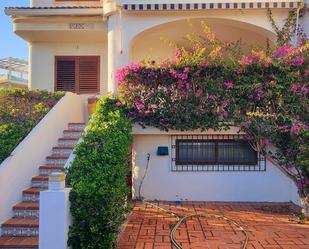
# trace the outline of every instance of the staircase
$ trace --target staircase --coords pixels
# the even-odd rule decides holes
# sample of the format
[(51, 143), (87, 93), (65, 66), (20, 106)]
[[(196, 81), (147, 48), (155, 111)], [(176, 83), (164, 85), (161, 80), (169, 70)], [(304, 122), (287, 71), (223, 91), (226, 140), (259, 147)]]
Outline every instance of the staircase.
[(48, 190), (48, 177), (50, 173), (62, 171), (63, 168), (73, 150), (74, 146), (78, 141), (83, 132), (85, 127), (85, 123), (68, 123), (68, 130), (64, 130), (63, 137), (58, 140), (58, 146), (52, 148), (52, 154), (46, 157), (46, 164), (39, 167), (39, 175), (32, 177), (30, 188), (26, 189), (22, 192), (22, 202), (13, 206), (13, 217), (9, 220), (3, 223), (1, 226), (0, 249), (7, 249), (11, 248), (20, 249), (38, 249), (39, 223), (39, 201), (40, 191)]

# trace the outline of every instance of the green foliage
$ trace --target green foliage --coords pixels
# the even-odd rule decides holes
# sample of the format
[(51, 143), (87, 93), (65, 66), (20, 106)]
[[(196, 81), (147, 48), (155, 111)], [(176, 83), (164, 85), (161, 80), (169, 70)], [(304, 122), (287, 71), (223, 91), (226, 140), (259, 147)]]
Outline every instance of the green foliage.
[(132, 139), (131, 131), (132, 127), (131, 121), (125, 115), (124, 107), (116, 105), (117, 99), (102, 98), (99, 102), (92, 120), (89, 124), (87, 132), (83, 137), (83, 141), (77, 146), (76, 152), (76, 156), (69, 170), (67, 177), (68, 184), (72, 186), (72, 190), (70, 194), (71, 207), (71, 211), (73, 218), (73, 223), (69, 233), (69, 245), (75, 249), (106, 249), (115, 248), (120, 225), (123, 223), (125, 213), (129, 210), (126, 202), (129, 191), (126, 180), (128, 176), (129, 168), (128, 164), (129, 156), (129, 149)]
[[(118, 90), (128, 110), (129, 116), (133, 121), (142, 125), (154, 126), (163, 130), (174, 129), (178, 130), (213, 129), (217, 130), (228, 129), (231, 125), (241, 127), (242, 131), (246, 132), (251, 144), (260, 152), (268, 156), (267, 145), (272, 144), (278, 149), (277, 153), (270, 155), (289, 173), (295, 177), (298, 182), (299, 192), (305, 196), (309, 191), (309, 145), (308, 140), (309, 118), (309, 42), (305, 43), (298, 47), (283, 46), (271, 51), (252, 51), (247, 55), (240, 55), (236, 53), (236, 58), (225, 59), (227, 54), (220, 43), (216, 43), (210, 50), (202, 50), (200, 43), (197, 40), (197, 52), (181, 48), (177, 48), (174, 60), (166, 61), (160, 65), (155, 63), (133, 64), (119, 70), (117, 76), (119, 86)], [(212, 43), (214, 39), (209, 35)]]
[(20, 89), (4, 89), (0, 88), (0, 163), (6, 158), (7, 158), (14, 149), (30, 131), (46, 114), (57, 102), (63, 95), (63, 93), (49, 93), (45, 91), (31, 91)]
[(6, 124), (0, 125), (0, 162), (2, 162), (14, 149), (28, 132), (30, 128), (29, 124), (24, 126), (18, 125), (11, 123), (10, 124)]

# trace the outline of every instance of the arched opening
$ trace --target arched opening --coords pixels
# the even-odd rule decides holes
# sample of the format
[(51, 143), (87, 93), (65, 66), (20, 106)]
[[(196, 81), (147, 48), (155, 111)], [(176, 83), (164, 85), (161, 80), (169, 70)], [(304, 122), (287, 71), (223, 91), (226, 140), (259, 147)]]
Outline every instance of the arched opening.
[(244, 45), (243, 48), (245, 52), (253, 48), (265, 48), (269, 40), (270, 46), (274, 45), (275, 36), (272, 32), (257, 26), (243, 22), (233, 20), (213, 18), (197, 18), (195, 19), (175, 21), (156, 26), (140, 33), (133, 39), (130, 45), (130, 62), (138, 62), (148, 58), (159, 62), (172, 57), (174, 53), (174, 48), (170, 46), (167, 41), (169, 41), (185, 47), (190, 46), (185, 36), (192, 33), (193, 31), (197, 34), (202, 34), (202, 27), (201, 22), (205, 22), (218, 39), (229, 42), (241, 40)]

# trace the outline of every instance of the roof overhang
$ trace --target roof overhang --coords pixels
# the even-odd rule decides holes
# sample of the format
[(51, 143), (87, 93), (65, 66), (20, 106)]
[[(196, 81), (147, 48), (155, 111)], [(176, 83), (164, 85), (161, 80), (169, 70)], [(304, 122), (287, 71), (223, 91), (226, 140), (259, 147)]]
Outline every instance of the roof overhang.
[(11, 16), (92, 16), (103, 15), (103, 8), (101, 7), (9, 7), (5, 8), (5, 14)]

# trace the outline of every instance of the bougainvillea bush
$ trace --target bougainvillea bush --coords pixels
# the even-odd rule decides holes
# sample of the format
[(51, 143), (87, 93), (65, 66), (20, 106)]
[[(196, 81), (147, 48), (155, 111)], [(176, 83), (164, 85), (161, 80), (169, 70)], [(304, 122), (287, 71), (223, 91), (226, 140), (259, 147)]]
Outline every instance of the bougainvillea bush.
[(63, 95), (63, 93), (49, 93), (45, 91), (31, 91), (19, 89), (6, 89), (0, 88), (0, 163), (6, 158), (7, 158), (14, 149), (30, 131), (46, 114), (58, 101)]
[[(230, 48), (227, 44), (213, 43), (215, 45), (209, 50), (200, 45), (191, 50), (180, 48), (176, 49), (175, 58), (160, 64), (153, 62), (147, 63), (133, 64), (118, 71), (117, 77), (122, 104), (127, 106), (131, 120), (143, 126), (150, 125), (164, 130), (173, 129), (181, 130), (208, 129), (226, 129), (232, 125), (240, 126), (254, 146), (260, 151), (275, 159), (286, 171), (297, 179), (300, 192), (304, 194), (309, 187), (309, 149), (308, 145), (309, 133), (309, 103), (308, 98), (309, 66), (309, 43), (305, 43), (295, 48), (288, 46), (283, 46), (271, 51), (253, 51), (246, 55), (227, 53)], [(265, 149), (272, 144), (277, 148), (277, 152), (270, 153)]]

